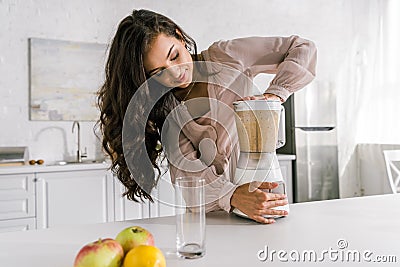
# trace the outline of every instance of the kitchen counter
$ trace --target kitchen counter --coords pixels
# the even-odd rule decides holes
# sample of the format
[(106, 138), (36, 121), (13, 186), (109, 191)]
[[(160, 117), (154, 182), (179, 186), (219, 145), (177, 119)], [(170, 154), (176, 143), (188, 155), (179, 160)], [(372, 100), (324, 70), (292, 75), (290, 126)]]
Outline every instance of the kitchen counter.
[(102, 162), (98, 162), (94, 163), (76, 163), (63, 165), (54, 163), (49, 165), (45, 164), (41, 165), (33, 165), (11, 166), (4, 166), (0, 167), (0, 175), (5, 174), (29, 173), (36, 173), (64, 171), (79, 170), (93, 170), (106, 169), (110, 167), (110, 163)]
[[(187, 260), (177, 259), (174, 253), (175, 239), (175, 228), (174, 217), (169, 217), (77, 226), (55, 227), (49, 229), (7, 233), (0, 234), (0, 266), (15, 267), (19, 266), (42, 267), (51, 266), (63, 267), (72, 266), (75, 255), (83, 245), (102, 237), (115, 237), (120, 230), (133, 225), (140, 225), (150, 230), (154, 234), (156, 245), (165, 253), (168, 267), (177, 266), (274, 266), (281, 265), (288, 266), (288, 262), (280, 262), (286, 259), (291, 264), (298, 266), (311, 266), (307, 255), (313, 251), (324, 265), (339, 266), (343, 265), (374, 266), (379, 264), (371, 262), (365, 264), (365, 260), (384, 259), (377, 256), (394, 256), (389, 259), (397, 263), (387, 263), (383, 266), (397, 266), (400, 259), (400, 194), (313, 202), (292, 204), (290, 215), (286, 218), (278, 219), (275, 224), (264, 225), (223, 212), (215, 212), (207, 214), (207, 251), (205, 257), (195, 260)], [(354, 264), (352, 253), (361, 255), (360, 263)], [(293, 264), (296, 255), (300, 255), (300, 260)], [(346, 255), (351, 255), (349, 260)], [(270, 255), (266, 260), (266, 254)]]
[[(70, 171), (73, 170), (89, 170), (108, 169), (112, 163), (108, 162), (98, 162), (92, 163), (89, 162), (85, 163), (78, 163), (62, 165), (53, 163), (40, 165), (33, 165), (11, 166), (0, 166), (0, 175), (5, 174), (27, 173), (44, 172)], [(285, 154), (277, 154), (278, 160), (286, 161), (289, 160), (295, 160), (295, 155)]]

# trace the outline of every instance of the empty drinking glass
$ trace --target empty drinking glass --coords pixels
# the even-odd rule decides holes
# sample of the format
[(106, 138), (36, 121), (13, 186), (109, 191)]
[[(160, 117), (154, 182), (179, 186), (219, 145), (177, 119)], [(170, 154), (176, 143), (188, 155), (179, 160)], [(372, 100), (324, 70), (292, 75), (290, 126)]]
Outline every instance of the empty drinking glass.
[(178, 256), (185, 258), (197, 258), (202, 257), (205, 253), (205, 230), (206, 226), (205, 215), (205, 194), (204, 190), (205, 180), (199, 177), (181, 177), (176, 179), (175, 183), (176, 225), (177, 250)]

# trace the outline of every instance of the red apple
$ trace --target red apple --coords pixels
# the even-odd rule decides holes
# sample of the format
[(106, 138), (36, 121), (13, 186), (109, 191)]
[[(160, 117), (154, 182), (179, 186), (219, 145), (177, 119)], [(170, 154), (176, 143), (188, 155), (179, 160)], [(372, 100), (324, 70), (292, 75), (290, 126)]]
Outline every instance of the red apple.
[(100, 239), (91, 243), (87, 244), (83, 247), (80, 250), (75, 258), (74, 267), (120, 267), (124, 256), (123, 248), (116, 240), (109, 238), (101, 239)]
[(127, 228), (126, 228), (119, 233), (116, 238), (116, 242), (117, 240), (121, 245), (123, 247), (124, 253), (126, 253), (133, 248), (138, 246), (141, 245), (149, 245), (154, 246), (154, 239), (152, 234), (147, 230), (139, 226), (132, 226)]

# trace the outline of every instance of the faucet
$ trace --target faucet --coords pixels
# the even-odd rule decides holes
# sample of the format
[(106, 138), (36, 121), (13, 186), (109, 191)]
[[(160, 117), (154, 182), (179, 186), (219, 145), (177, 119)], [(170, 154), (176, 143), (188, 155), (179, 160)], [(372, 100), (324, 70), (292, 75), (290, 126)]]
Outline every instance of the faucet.
[(72, 133), (74, 133), (75, 125), (77, 128), (77, 153), (76, 158), (77, 162), (82, 162), (82, 158), (87, 157), (86, 150), (85, 153), (83, 153), (81, 152), (80, 143), (80, 125), (78, 121), (74, 121), (72, 127)]

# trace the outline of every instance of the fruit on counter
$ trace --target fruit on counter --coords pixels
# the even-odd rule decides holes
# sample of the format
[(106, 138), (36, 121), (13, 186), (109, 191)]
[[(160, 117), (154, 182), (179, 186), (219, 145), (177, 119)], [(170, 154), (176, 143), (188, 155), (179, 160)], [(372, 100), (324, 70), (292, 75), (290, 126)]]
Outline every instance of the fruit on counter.
[(125, 256), (123, 267), (166, 267), (166, 261), (164, 256), (161, 250), (154, 246), (150, 245), (139, 245), (128, 252)]
[(44, 160), (40, 159), (38, 160), (30, 160), (29, 163), (31, 165), (36, 165), (34, 164), (42, 165), (44, 162)]
[(80, 250), (75, 258), (74, 267), (120, 267), (124, 256), (123, 248), (116, 240), (109, 238), (101, 239), (100, 239), (91, 243), (87, 244), (83, 247)]
[(152, 234), (147, 230), (139, 226), (132, 226), (126, 228), (119, 233), (115, 239), (115, 240), (119, 242), (123, 248), (124, 252), (124, 253), (128, 253), (130, 250), (140, 245), (149, 245), (154, 246), (154, 239)]

